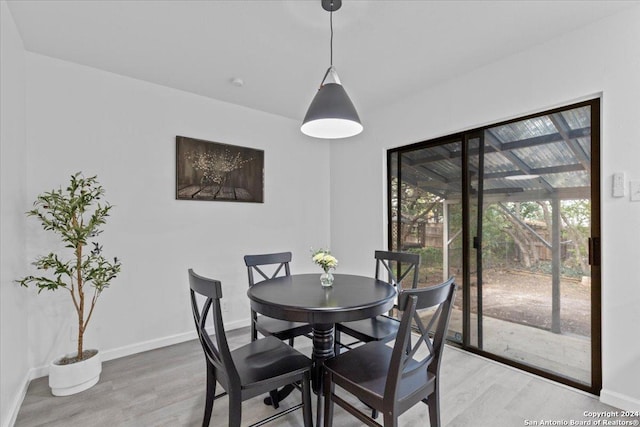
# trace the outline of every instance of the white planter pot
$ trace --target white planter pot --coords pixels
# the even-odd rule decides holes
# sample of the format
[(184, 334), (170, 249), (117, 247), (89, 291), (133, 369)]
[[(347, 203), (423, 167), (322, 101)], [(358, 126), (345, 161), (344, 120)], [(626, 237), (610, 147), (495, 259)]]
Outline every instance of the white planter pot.
[[(82, 361), (65, 365), (56, 364), (62, 357), (52, 362), (49, 367), (49, 385), (54, 396), (68, 396), (88, 389), (94, 385), (99, 381), (101, 370), (101, 361), (100, 354), (96, 353), (95, 355)], [(64, 356), (67, 357), (74, 357), (75, 353)]]

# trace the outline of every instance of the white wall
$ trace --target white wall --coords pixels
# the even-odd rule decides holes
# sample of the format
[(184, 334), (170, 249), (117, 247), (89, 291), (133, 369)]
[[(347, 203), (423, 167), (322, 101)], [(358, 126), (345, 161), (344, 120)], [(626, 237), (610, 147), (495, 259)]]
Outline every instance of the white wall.
[(28, 350), (28, 339), (27, 292), (14, 282), (26, 269), (25, 246), (25, 225), (24, 216), (26, 179), (25, 96), (25, 56), (22, 42), (7, 6), (4, 1), (0, 3), (0, 99), (0, 292), (0, 425), (8, 426), (15, 415), (14, 409), (26, 390), (26, 379), (30, 367), (27, 360)]
[[(78, 171), (97, 175), (106, 192), (106, 199), (115, 206), (100, 239), (107, 256), (118, 256), (123, 262), (122, 273), (102, 295), (87, 335), (88, 343), (103, 350), (111, 357), (195, 337), (188, 297), (187, 268), (221, 280), (230, 311), (225, 318), (228, 327), (248, 325), (247, 274), (242, 255), (289, 250), (293, 252), (292, 271), (299, 272), (312, 269), (309, 247), (326, 245), (329, 234), (329, 188), (318, 184), (318, 178), (328, 181), (329, 145), (316, 143), (300, 134), (297, 123), (291, 120), (35, 54), (27, 53), (27, 139), (28, 175), (26, 192), (29, 203), (41, 192), (67, 183), (69, 175)], [(176, 134), (265, 150), (265, 200), (264, 204), (175, 200), (175, 140)], [(58, 355), (73, 349), (71, 330), (74, 325), (68, 294), (44, 292), (32, 301), (30, 323), (31, 366), (40, 367)], [(28, 219), (27, 259), (44, 253), (54, 243), (33, 219)], [(27, 204), (16, 208), (21, 212), (27, 209)]]
[[(340, 270), (348, 268), (356, 272), (371, 272), (373, 250), (386, 247), (386, 220), (385, 157), (387, 149), (437, 137), (566, 104), (602, 93), (602, 241), (603, 387), (601, 400), (619, 407), (640, 410), (640, 342), (637, 331), (640, 320), (640, 275), (638, 269), (638, 254), (640, 250), (640, 203), (633, 203), (627, 199), (612, 199), (610, 192), (612, 172), (626, 171), (628, 180), (640, 180), (640, 128), (637, 121), (640, 116), (640, 8), (635, 8), (504, 60), (467, 74), (364, 117), (365, 132), (350, 142), (332, 142), (331, 155), (332, 203), (331, 208), (331, 247), (342, 262)], [(398, 78), (402, 78), (402, 70), (398, 70)]]

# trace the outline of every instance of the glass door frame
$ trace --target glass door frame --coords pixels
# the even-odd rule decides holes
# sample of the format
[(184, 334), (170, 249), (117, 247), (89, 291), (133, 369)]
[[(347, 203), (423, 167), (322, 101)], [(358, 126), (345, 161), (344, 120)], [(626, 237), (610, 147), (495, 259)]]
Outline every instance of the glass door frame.
[[(601, 120), (600, 97), (589, 100), (527, 115), (462, 132), (393, 149), (387, 150), (387, 164), (388, 246), (390, 251), (397, 242), (392, 242), (393, 228), (391, 199), (392, 195), (392, 158), (396, 161), (395, 166), (399, 183), (402, 176), (400, 160), (403, 152), (434, 147), (456, 141), (462, 141), (462, 190), (462, 259), (463, 281), (461, 285), (463, 293), (462, 334), (462, 342), (448, 342), (465, 350), (537, 375), (596, 395), (600, 394), (602, 385), (601, 288), (600, 242), (601, 238), (600, 145), (600, 126)], [(484, 131), (494, 127), (556, 113), (589, 105), (591, 109), (590, 131), (591, 151), (590, 194), (591, 198), (591, 226), (589, 242), (589, 260), (591, 274), (591, 384), (586, 384), (561, 375), (488, 352), (482, 349), (482, 295), (480, 282), (478, 288), (478, 345), (474, 346), (470, 340), (472, 327), (471, 310), (471, 249), (474, 244), (471, 232), (471, 220), (482, 228), (482, 188), (478, 189), (476, 202), (479, 208), (476, 218), (470, 218), (471, 174), (469, 160), (473, 150), (469, 148), (469, 141), (474, 138), (479, 138), (481, 149), (484, 145)], [(482, 255), (480, 250), (476, 261), (481, 268)], [(483, 170), (482, 155), (479, 155), (479, 169)], [(479, 237), (476, 245), (482, 245)]]

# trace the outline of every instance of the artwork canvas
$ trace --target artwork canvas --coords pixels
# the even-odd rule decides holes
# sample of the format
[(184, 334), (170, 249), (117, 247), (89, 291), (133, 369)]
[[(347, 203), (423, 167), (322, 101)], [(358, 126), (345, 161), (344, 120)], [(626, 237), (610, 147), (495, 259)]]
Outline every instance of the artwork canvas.
[(180, 136), (176, 136), (176, 199), (185, 200), (229, 201), (263, 203), (264, 183), (264, 151), (260, 150)]

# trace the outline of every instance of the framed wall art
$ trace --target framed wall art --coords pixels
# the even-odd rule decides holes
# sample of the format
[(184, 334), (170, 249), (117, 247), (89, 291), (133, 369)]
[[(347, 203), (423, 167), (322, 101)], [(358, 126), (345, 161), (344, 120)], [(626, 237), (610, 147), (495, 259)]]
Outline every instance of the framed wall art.
[(181, 200), (227, 201), (263, 203), (264, 199), (264, 151), (250, 148), (214, 142), (181, 136), (176, 136), (176, 199)]

